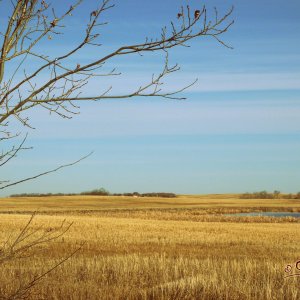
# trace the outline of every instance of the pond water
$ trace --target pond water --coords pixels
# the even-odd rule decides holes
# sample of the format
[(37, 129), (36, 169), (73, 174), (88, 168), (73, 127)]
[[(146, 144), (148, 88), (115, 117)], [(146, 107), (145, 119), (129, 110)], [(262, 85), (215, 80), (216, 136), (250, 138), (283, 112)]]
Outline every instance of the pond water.
[(252, 212), (248, 213), (243, 213), (225, 214), (228, 216), (234, 216), (238, 217), (247, 216), (262, 216), (279, 217), (291, 217), (300, 218), (300, 212)]

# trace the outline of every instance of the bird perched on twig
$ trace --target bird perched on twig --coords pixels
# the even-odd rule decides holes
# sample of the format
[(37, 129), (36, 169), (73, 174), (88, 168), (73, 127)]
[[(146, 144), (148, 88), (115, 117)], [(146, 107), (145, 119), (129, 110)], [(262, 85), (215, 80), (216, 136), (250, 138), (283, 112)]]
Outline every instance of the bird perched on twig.
[(51, 22), (50, 23), (51, 27), (55, 27), (57, 24), (58, 20), (56, 19), (55, 19)]
[(92, 16), (96, 17), (97, 15), (97, 11), (93, 11), (91, 12), (91, 16)]
[(184, 15), (182, 13), (178, 13), (177, 16), (178, 19)]
[(49, 6), (44, 0), (41, 2), (41, 3), (44, 8), (47, 9)]
[(200, 10), (195, 10), (194, 14), (194, 18), (197, 19), (199, 18), (200, 14)]

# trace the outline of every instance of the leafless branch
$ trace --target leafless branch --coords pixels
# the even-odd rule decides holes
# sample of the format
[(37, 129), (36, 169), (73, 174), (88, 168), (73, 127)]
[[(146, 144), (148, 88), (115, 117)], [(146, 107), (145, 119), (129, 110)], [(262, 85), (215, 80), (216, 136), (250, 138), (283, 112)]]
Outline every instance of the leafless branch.
[[(31, 258), (32, 252), (38, 245), (47, 245), (51, 242), (57, 240), (68, 232), (73, 223), (66, 223), (66, 219), (62, 221), (59, 226), (47, 228), (42, 228), (42, 226), (35, 228), (32, 226), (36, 213), (33, 213), (25, 226), (20, 231), (18, 235), (13, 240), (11, 236), (0, 246), (0, 265), (6, 262), (15, 261), (19, 259)], [(45, 278), (48, 274), (52, 272), (76, 254), (83, 246), (83, 244), (68, 255), (40, 274), (35, 275), (34, 278), (26, 282), (22, 282), (18, 288), (9, 295), (0, 295), (0, 299), (10, 300), (15, 299), (24, 299), (28, 297), (32, 289), (37, 283)]]
[[(230, 21), (233, 9), (220, 16), (216, 7), (211, 18), (205, 6), (192, 9), (189, 5), (181, 7), (174, 21), (172, 21), (153, 37), (146, 37), (144, 41), (120, 46), (105, 55), (100, 51), (94, 51), (95, 55), (89, 58), (88, 62), (78, 62), (74, 65), (75, 56), (79, 51), (83, 51), (91, 47), (98, 49), (101, 45), (99, 39), (102, 28), (107, 24), (104, 19), (106, 12), (114, 7), (111, 0), (95, 0), (95, 8), (88, 14), (81, 39), (67, 50), (63, 50), (57, 55), (41, 53), (40, 46), (49, 43), (55, 43), (55, 37), (63, 35), (68, 27), (68, 20), (77, 9), (83, 4), (85, 0), (75, 0), (71, 6), (67, 6), (63, 12), (57, 13), (53, 5), (44, 0), (5, 0), (10, 7), (7, 24), (1, 24), (0, 41), (0, 142), (7, 142), (18, 134), (14, 133), (10, 124), (14, 118), (25, 127), (32, 128), (30, 111), (38, 107), (64, 118), (69, 119), (80, 112), (78, 102), (83, 101), (95, 101), (115, 99), (125, 99), (137, 97), (157, 97), (180, 100), (186, 99), (180, 94), (193, 85), (196, 81), (171, 91), (167, 89), (164, 81), (166, 77), (180, 70), (179, 65), (169, 65), (169, 51), (176, 47), (189, 47), (189, 41), (203, 37), (212, 38), (225, 47), (232, 48), (222, 38), (232, 25), (234, 21)], [(148, 53), (156, 53), (165, 57), (162, 71), (152, 76), (147, 82), (140, 86), (132, 86), (130, 92), (122, 92), (116, 93), (112, 85), (92, 94), (82, 93), (84, 87), (95, 77), (100, 83), (102, 77), (118, 76), (122, 74), (114, 68), (108, 71), (104, 67), (115, 58), (125, 58), (133, 54), (144, 55)], [(0, 167), (11, 161), (21, 150), (30, 149), (23, 146), (26, 139), (15, 145), (0, 154)], [(60, 169), (75, 164), (71, 163), (27, 178), (11, 182), (4, 179), (0, 182), (0, 190), (55, 172)], [(34, 69), (27, 68), (34, 61)]]
[[(76, 113), (72, 109), (73, 101), (79, 101), (137, 97), (161, 97), (171, 99), (183, 99), (179, 97), (172, 97), (185, 89), (185, 86), (171, 93), (167, 93), (160, 89), (158, 93), (156, 89), (166, 75), (180, 69), (167, 67), (153, 80), (129, 94), (127, 93), (116, 95), (110, 93), (80, 97), (76, 93), (94, 77), (99, 76), (109, 76), (121, 74), (113, 71), (102, 74), (94, 72), (105, 64), (114, 57), (130, 55), (136, 53), (157, 52), (161, 51), (165, 52), (172, 48), (179, 46), (187, 46), (187, 42), (198, 37), (208, 36), (213, 38), (226, 47), (231, 48), (219, 36), (226, 33), (234, 21), (227, 22), (232, 13), (233, 7), (220, 19), (216, 10), (215, 20), (208, 20), (207, 13), (205, 6), (200, 10), (195, 10), (193, 15), (189, 6), (181, 9), (178, 20), (178, 24), (171, 23), (169, 28), (164, 27), (159, 37), (150, 39), (146, 38), (145, 42), (123, 46), (102, 57), (94, 57), (91, 62), (82, 65), (78, 63), (76, 67), (72, 69), (63, 65), (77, 52), (88, 45), (100, 46), (94, 42), (100, 34), (96, 30), (98, 26), (104, 24), (98, 22), (100, 15), (114, 6), (109, 4), (111, 0), (104, 0), (98, 8), (91, 12), (84, 37), (81, 42), (68, 52), (52, 59), (33, 51), (34, 46), (39, 43), (49, 32), (58, 34), (57, 29), (62, 21), (83, 1), (79, 1), (65, 12), (62, 16), (54, 18), (50, 23), (46, 21), (46, 12), (50, 9), (48, 5), (38, 9), (35, 0), (19, 1), (15, 8), (12, 20), (16, 14), (18, 21), (9, 24), (7, 30), (1, 53), (2, 57), (0, 61), (3, 69), (6, 62), (22, 55), (39, 57), (44, 63), (31, 74), (25, 74), (24, 79), (11, 87), (11, 83), (7, 86), (2, 88), (2, 95), (0, 99), (0, 108), (4, 109), (0, 116), (0, 125), (13, 116), (26, 126), (30, 126), (27, 119), (22, 116), (23, 112), (37, 106), (42, 107), (65, 118), (69, 118), (71, 114)], [(28, 35), (33, 35), (32, 30), (26, 31), (29, 23), (35, 19), (44, 21), (36, 21), (39, 34), (29, 46), (21, 51), (15, 50), (10, 56), (6, 55), (13, 49), (12, 45), (17, 46), (21, 34), (14, 34), (14, 32), (23, 32)], [(34, 79), (46, 70), (50, 71), (49, 78), (43, 83), (34, 83)], [(19, 91), (26, 86), (30, 86), (30, 91), (25, 97)], [(29, 10), (24, 16), (19, 11), (25, 8)], [(18, 91), (18, 100), (13, 102)], [(5, 74), (1, 70), (2, 74), (0, 78)], [(151, 87), (155, 91), (150, 91)], [(9, 105), (10, 101), (14, 105)]]
[(61, 165), (58, 167), (51, 170), (46, 171), (33, 176), (22, 179), (5, 185), (1, 187), (0, 186), (0, 190), (3, 189), (19, 184), (30, 180), (36, 179), (42, 176), (48, 175), (48, 174), (56, 172), (64, 168), (72, 166), (76, 164), (90, 156), (94, 152), (92, 152), (87, 155), (71, 163), (63, 165)]

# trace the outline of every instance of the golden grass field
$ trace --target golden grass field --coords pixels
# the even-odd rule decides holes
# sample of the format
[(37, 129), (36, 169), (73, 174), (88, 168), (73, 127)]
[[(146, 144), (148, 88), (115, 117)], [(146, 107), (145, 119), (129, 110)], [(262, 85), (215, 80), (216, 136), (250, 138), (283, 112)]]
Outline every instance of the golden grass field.
[(300, 201), (278, 199), (258, 200), (238, 199), (238, 195), (194, 195), (168, 199), (154, 198), (81, 196), (26, 198), (0, 198), (0, 243), (5, 242), (9, 238), (13, 241), (30, 217), (31, 212), (37, 211), (38, 214), (30, 225), (31, 234), (26, 241), (35, 240), (40, 234), (59, 231), (59, 227), (63, 219), (74, 223), (62, 237), (27, 250), (26, 257), (4, 261), (0, 266), (0, 296), (6, 297), (69, 255), (83, 244), (82, 248), (63, 264), (44, 277), (30, 290), (29, 299), (265, 299), (300, 299), (300, 276), (286, 277), (285, 268), (287, 264), (291, 264), (293, 272), (300, 271), (295, 268), (295, 263), (300, 260), (300, 226), (299, 219), (289, 218), (251, 217), (226, 217), (222, 213), (257, 211), (289, 211), (300, 212)]

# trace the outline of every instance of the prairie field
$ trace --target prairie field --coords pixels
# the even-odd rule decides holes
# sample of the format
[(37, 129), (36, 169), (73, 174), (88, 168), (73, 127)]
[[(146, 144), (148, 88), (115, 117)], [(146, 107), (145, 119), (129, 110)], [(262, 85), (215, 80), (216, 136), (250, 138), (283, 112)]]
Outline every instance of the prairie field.
[[(182, 195), (175, 198), (141, 198), (127, 197), (81, 196), (21, 198), (0, 198), (0, 242), (3, 246), (0, 250), (0, 298), (11, 300), (17, 291), (25, 290), (17, 295), (31, 299), (300, 299), (300, 276), (285, 277), (288, 274), (300, 272), (296, 267), (296, 262), (300, 260), (300, 226), (299, 219), (293, 218), (257, 217), (235, 217), (222, 215), (227, 213), (261, 211), (281, 211), (300, 212), (300, 201), (280, 199), (239, 199), (238, 195), (202, 195), (186, 196)], [(24, 249), (11, 258), (1, 261), (1, 253), (13, 249), (20, 249)], [(33, 212), (37, 212), (26, 230), (26, 235), (22, 235), (15, 247), (11, 247), (24, 228)], [(50, 238), (46, 243), (35, 242), (43, 239), (48, 233)], [(284, 272), (288, 263), (292, 269), (291, 273)], [(52, 271), (39, 278), (43, 274), (55, 266)]]

